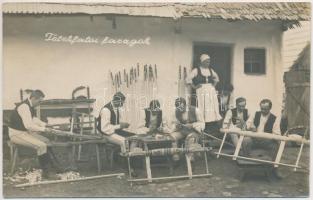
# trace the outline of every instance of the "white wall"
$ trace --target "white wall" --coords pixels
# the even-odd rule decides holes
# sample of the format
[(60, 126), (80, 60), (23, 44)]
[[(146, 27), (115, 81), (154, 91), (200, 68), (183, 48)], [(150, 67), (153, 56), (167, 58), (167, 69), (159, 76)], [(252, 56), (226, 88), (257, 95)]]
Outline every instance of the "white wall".
[[(259, 101), (263, 98), (269, 98), (273, 100), (275, 112), (279, 112), (280, 108), (282, 91), (282, 81), (281, 30), (278, 22), (262, 22), (256, 23), (244, 21), (229, 22), (199, 19), (183, 19), (182, 24), (182, 34), (174, 34), (174, 21), (170, 19), (127, 17), (116, 17), (117, 29), (112, 29), (111, 21), (102, 16), (94, 16), (93, 21), (87, 16), (70, 16), (22, 17), (4, 16), (4, 38), (3, 43), (4, 79), (3, 83), (4, 89), (4, 108), (13, 108), (13, 102), (19, 101), (19, 88), (41, 88), (46, 94), (47, 98), (69, 98), (73, 89), (80, 85), (89, 85), (91, 89), (91, 96), (98, 100), (97, 109), (104, 103), (104, 89), (108, 84), (108, 70), (115, 71), (135, 66), (137, 62), (144, 64), (157, 64), (159, 71), (159, 97), (169, 99), (166, 101), (172, 105), (177, 93), (177, 81), (178, 65), (191, 66), (192, 60), (192, 42), (208, 42), (227, 43), (233, 45), (232, 79), (235, 89), (235, 97), (244, 96), (248, 99), (248, 107), (256, 109)], [(116, 38), (138, 38), (151, 37), (151, 44), (147, 46), (136, 46), (132, 47), (112, 45), (81, 44), (53, 43), (44, 41), (44, 35), (47, 31), (63, 35), (76, 34), (83, 36), (103, 37), (108, 36)], [(259, 47), (266, 48), (267, 66), (265, 75), (256, 76), (244, 74), (243, 52), (245, 47)]]

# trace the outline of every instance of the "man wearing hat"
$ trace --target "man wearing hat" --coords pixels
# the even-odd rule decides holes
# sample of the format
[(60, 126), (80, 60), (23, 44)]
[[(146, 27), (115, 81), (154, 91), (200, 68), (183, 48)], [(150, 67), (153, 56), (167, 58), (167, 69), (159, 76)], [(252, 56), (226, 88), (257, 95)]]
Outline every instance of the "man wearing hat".
[(126, 148), (125, 139), (124, 137), (116, 133), (119, 130), (124, 129), (129, 127), (129, 123), (124, 122), (120, 122), (120, 110), (119, 112), (120, 107), (122, 107), (125, 101), (126, 97), (121, 92), (117, 92), (113, 97), (113, 100), (104, 106), (101, 110), (98, 118), (97, 119), (97, 129), (100, 133), (104, 134), (109, 141), (110, 142), (119, 145), (121, 148), (121, 152), (126, 152)]
[(41, 135), (41, 133), (46, 132), (51, 132), (51, 129), (47, 127), (47, 124), (36, 117), (35, 107), (38, 106), (45, 96), (41, 90), (36, 90), (32, 91), (30, 97), (20, 103), (17, 103), (15, 108), (10, 118), (9, 131), (9, 135), (10, 139), (13, 143), (28, 147), (36, 150), (40, 167), (42, 170), (42, 177), (47, 179), (51, 178), (56, 179), (57, 177), (51, 170), (51, 166), (57, 172), (61, 172), (62, 170), (59, 162), (53, 152), (51, 148), (47, 146), (51, 143), (49, 139)]
[(219, 78), (216, 72), (212, 68), (210, 62), (210, 56), (207, 54), (201, 54), (200, 59), (201, 63), (199, 67), (194, 68), (187, 78), (186, 83), (190, 85), (194, 89), (196, 90), (197, 100), (197, 106), (206, 124), (206, 127), (210, 127), (210, 124), (214, 124), (217, 120), (218, 121), (222, 119), (219, 112), (219, 105), (218, 100), (217, 93), (215, 89), (215, 85), (219, 82)]
[[(205, 126), (202, 116), (199, 111), (199, 109), (194, 106), (189, 106), (187, 109), (187, 104), (185, 98), (180, 97), (175, 100), (175, 116), (173, 116), (166, 121), (164, 127), (164, 131), (169, 133), (174, 138), (176, 142), (176, 147), (181, 139), (185, 139), (184, 146), (187, 148), (198, 146), (199, 134), (204, 130)], [(179, 160), (179, 156), (177, 154), (176, 157), (172, 156), (175, 161)], [(194, 157), (192, 153), (189, 155), (192, 161), (194, 161)]]
[(162, 116), (162, 110), (160, 106), (160, 102), (157, 100), (152, 100), (149, 105), (149, 107), (141, 111), (140, 116), (140, 123), (137, 128), (137, 132), (140, 134), (152, 134), (160, 132), (162, 132), (163, 117)]

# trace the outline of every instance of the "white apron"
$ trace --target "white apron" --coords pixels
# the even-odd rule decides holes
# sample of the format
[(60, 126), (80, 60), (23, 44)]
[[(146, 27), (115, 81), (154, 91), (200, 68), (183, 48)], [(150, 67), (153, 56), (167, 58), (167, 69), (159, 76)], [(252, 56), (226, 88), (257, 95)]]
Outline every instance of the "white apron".
[(202, 87), (201, 87), (196, 90), (197, 98), (197, 106), (203, 116), (204, 121), (207, 122), (212, 122), (221, 120), (222, 118), (219, 113), (219, 105), (218, 101), (217, 92), (212, 84), (208, 83), (204, 84), (201, 84)]

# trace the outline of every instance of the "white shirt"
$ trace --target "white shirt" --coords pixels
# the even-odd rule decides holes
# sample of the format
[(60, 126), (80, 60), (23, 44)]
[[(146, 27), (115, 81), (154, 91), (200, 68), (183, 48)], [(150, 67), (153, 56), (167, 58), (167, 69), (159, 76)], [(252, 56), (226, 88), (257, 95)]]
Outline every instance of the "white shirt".
[[(149, 128), (145, 126), (146, 122), (145, 116), (146, 118), (145, 110), (141, 110), (140, 113), (139, 118), (139, 122), (137, 128), (135, 132), (138, 134), (146, 134), (149, 130)], [(163, 124), (166, 122), (163, 119), (166, 119), (166, 116), (164, 116), (164, 112), (162, 111), (162, 120), (163, 120), (159, 128), (158, 129), (160, 132), (163, 131)], [(150, 116), (150, 121), (155, 120), (156, 120), (156, 114), (154, 117), (151, 113)]]
[[(233, 129), (238, 127), (236, 125), (232, 123), (232, 111), (230, 110), (229, 109), (226, 113), (223, 123), (223, 128), (226, 129), (228, 128)], [(237, 110), (237, 117), (243, 120), (243, 112), (238, 112)], [(247, 122), (249, 118), (249, 113), (247, 113), (248, 117)]]
[[(25, 104), (20, 105), (17, 109), (17, 111), (20, 116), (25, 127), (28, 131), (38, 132), (42, 132), (46, 130), (45, 129), (46, 123), (35, 117), (32, 118), (31, 113), (31, 112), (28, 105), (24, 103)], [(27, 100), (30, 102), (30, 106), (32, 106), (30, 99)]]
[[(259, 126), (257, 128), (257, 132), (264, 132), (264, 127), (267, 121), (270, 114), (270, 112), (268, 115), (264, 116), (261, 114)], [(272, 129), (273, 134), (281, 135), (280, 128), (280, 117), (276, 117), (276, 119), (273, 126), (273, 131)], [(255, 115), (253, 115), (253, 116), (249, 118), (247, 123), (250, 128), (252, 127), (256, 127), (254, 125), (254, 119)]]
[[(105, 133), (110, 135), (114, 133), (116, 131), (114, 130), (120, 129), (120, 125), (119, 124), (115, 125), (111, 124), (111, 120), (110, 122), (111, 117), (111, 113), (109, 109), (107, 108), (103, 108), (100, 113), (101, 119), (101, 131)], [(119, 108), (115, 108), (112, 103), (111, 103), (114, 112), (116, 116), (116, 121), (117, 119), (117, 109)], [(121, 118), (120, 116), (119, 118)], [(119, 113), (120, 115), (120, 112)]]
[[(177, 124), (180, 124), (179, 120), (176, 117), (175, 111), (174, 113), (171, 117), (166, 119), (164, 123), (164, 129), (163, 127), (164, 132), (171, 133), (177, 131), (178, 131), (176, 127)], [(203, 131), (205, 127), (205, 123), (203, 117), (200, 112), (198, 108), (195, 108), (196, 115), (197, 121), (193, 123), (192, 122), (192, 127), (198, 131), (199, 132)], [(183, 113), (182, 118), (185, 120), (189, 119), (188, 118), (188, 113), (187, 111)]]
[[(191, 84), (192, 83), (192, 79), (198, 75), (198, 69), (196, 68), (194, 68), (188, 76), (187, 75), (186, 82), (187, 84)], [(206, 77), (209, 76), (210, 76), (210, 72), (209, 68), (207, 68), (199, 67), (202, 75)], [(219, 82), (219, 78), (216, 72), (211, 68), (212, 74), (213, 79), (214, 77), (214, 81), (215, 83)]]

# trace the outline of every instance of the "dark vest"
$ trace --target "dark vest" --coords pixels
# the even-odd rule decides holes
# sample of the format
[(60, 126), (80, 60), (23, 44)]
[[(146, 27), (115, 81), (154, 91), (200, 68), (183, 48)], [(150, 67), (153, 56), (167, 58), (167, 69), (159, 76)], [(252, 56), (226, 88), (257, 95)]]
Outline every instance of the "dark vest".
[[(273, 126), (275, 122), (276, 118), (276, 116), (271, 113), (270, 114), (266, 123), (265, 124), (264, 129), (263, 131), (267, 133), (272, 133), (273, 129)], [(254, 122), (255, 127), (258, 128), (260, 121), (261, 116), (261, 112), (260, 111), (255, 113)]]
[(185, 120), (183, 120), (182, 115), (182, 113), (181, 112), (177, 110), (175, 111), (175, 115), (177, 119), (181, 124), (192, 123), (196, 122), (197, 121), (196, 112), (196, 107), (192, 106), (189, 109), (188, 113), (188, 117), (187, 121)]
[[(238, 117), (237, 112), (237, 108), (235, 108), (231, 110), (232, 114), (232, 122), (235, 126), (236, 122), (236, 118)], [(243, 118), (245, 122), (247, 121), (248, 117), (248, 111), (249, 110), (245, 109), (243, 111)]]
[[(146, 109), (145, 110), (145, 127), (149, 128), (150, 122), (150, 118), (151, 112), (148, 108)], [(157, 116), (157, 127), (158, 129), (161, 125), (162, 121), (162, 111), (158, 111)]]
[[(104, 133), (101, 130), (101, 111), (105, 108), (107, 108), (110, 112), (110, 122), (112, 125), (116, 125), (119, 124), (119, 116), (117, 117), (115, 113), (112, 105), (111, 102), (107, 104), (101, 109), (101, 110), (99, 115), (97, 119), (97, 129), (100, 133)], [(118, 110), (117, 112), (119, 112)]]
[[(201, 67), (197, 67), (197, 76), (195, 76), (192, 80), (193, 84), (197, 86), (198, 85), (200, 84), (211, 83), (213, 84), (214, 83), (213, 79), (212, 70), (210, 66), (209, 68), (210, 72), (210, 76), (204, 77), (206, 76), (202, 75), (200, 68)], [(207, 81), (208, 79), (208, 83)]]
[(27, 99), (20, 103), (16, 104), (16, 106), (12, 114), (11, 113), (10, 122), (10, 128), (22, 131), (27, 131), (27, 129), (25, 127), (21, 117), (18, 113), (18, 111), (17, 111), (20, 105), (26, 104), (28, 106), (31, 113), (31, 117), (34, 118), (36, 116), (36, 112), (35, 110), (30, 104), (29, 100)]

